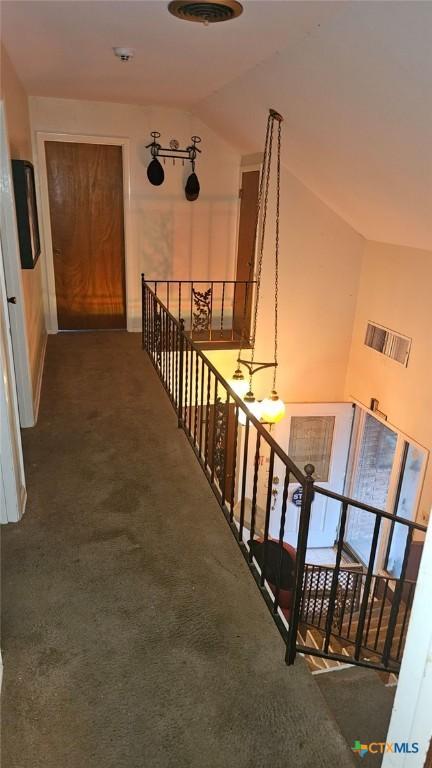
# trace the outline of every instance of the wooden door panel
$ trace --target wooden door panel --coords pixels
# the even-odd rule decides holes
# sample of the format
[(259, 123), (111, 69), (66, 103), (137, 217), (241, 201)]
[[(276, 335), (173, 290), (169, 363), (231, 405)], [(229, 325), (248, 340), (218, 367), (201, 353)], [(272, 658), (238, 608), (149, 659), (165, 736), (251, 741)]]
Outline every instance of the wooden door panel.
[[(260, 172), (256, 170), (242, 172), (242, 184), (240, 210), (236, 277), (236, 281), (245, 281), (253, 279), (255, 255), (255, 238)], [(233, 327), (238, 334), (248, 336), (250, 331), (252, 300), (252, 288), (244, 285), (237, 285), (234, 309), (234, 320)]]
[(116, 146), (62, 142), (45, 142), (56, 291), (59, 330), (126, 328), (124, 240), (122, 147)]

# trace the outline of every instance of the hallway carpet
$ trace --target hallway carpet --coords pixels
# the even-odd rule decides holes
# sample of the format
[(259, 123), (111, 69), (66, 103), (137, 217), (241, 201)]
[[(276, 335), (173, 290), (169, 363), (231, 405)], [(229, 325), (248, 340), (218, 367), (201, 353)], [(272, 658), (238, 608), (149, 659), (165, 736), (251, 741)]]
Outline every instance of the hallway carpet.
[(24, 520), (2, 530), (3, 568), (3, 627), (2, 648), (5, 666), (2, 739), (3, 765), (8, 768), (299, 768), (349, 767), (355, 764), (317, 685), (300, 657), (292, 669), (283, 664), (285, 647), (183, 433), (177, 429), (175, 414), (145, 353), (141, 353), (138, 334), (114, 333), (61, 334), (49, 338), (38, 427), (23, 433), (29, 499)]

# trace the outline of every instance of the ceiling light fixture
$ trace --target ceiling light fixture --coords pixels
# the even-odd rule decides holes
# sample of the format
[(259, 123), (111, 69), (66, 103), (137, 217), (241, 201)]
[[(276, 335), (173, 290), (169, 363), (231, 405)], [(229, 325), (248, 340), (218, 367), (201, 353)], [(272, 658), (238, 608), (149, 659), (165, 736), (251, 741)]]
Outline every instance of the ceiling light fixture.
[(168, 9), (170, 13), (178, 18), (186, 21), (202, 23), (206, 26), (210, 24), (231, 20), (241, 15), (243, 11), (243, 6), (236, 0), (216, 0), (199, 2), (192, 0), (173, 0), (168, 4)]

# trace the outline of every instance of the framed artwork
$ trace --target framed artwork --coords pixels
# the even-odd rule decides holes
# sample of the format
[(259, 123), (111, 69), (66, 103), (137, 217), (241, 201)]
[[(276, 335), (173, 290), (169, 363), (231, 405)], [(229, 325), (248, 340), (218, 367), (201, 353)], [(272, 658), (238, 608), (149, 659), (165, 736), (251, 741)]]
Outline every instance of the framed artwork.
[(40, 242), (36, 200), (34, 172), (33, 166), (29, 161), (12, 159), (12, 168), (16, 213), (20, 252), (21, 267), (25, 269), (33, 269), (40, 254)]

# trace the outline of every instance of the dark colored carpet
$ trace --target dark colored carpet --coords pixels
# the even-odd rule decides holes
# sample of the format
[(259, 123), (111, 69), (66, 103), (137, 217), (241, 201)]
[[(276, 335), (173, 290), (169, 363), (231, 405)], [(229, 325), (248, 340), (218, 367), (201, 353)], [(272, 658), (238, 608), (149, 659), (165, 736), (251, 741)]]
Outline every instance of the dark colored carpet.
[(148, 359), (140, 350), (138, 335), (120, 333), (58, 335), (49, 339), (39, 424), (23, 434), (29, 499), (24, 520), (3, 530), (3, 649), (5, 665), (2, 744), (4, 768), (279, 768), (352, 767), (352, 757), (313, 678), (300, 658), (292, 669), (285, 667), (283, 643), (183, 433), (177, 429), (175, 415)]
[[(363, 743), (378, 742), (385, 742), (387, 736), (396, 687), (386, 687), (378, 674), (373, 670), (352, 667), (352, 668), (331, 673), (319, 674), (314, 677), (318, 684), (348, 744), (352, 746), (355, 740), (359, 740)], [(367, 753), (361, 761), (362, 766), (380, 766), (382, 761), (382, 755)]]

